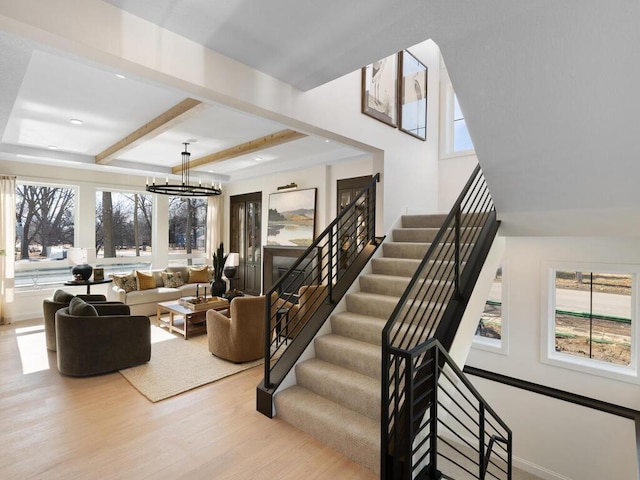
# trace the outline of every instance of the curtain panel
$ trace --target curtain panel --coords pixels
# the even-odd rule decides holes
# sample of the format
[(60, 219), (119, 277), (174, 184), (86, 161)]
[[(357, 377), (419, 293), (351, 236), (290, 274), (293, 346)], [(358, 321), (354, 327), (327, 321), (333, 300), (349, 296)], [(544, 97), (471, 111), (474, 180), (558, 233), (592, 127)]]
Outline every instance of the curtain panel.
[(14, 300), (15, 277), (14, 272), (15, 246), (16, 222), (16, 181), (15, 177), (9, 176), (0, 176), (0, 325), (10, 323), (8, 316), (8, 307)]

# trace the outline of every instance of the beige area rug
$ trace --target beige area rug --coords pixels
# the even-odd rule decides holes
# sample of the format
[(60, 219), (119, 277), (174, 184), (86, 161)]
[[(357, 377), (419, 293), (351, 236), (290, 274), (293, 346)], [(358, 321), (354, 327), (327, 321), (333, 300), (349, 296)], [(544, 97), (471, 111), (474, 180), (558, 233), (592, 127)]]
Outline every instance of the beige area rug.
[(152, 347), (151, 360), (146, 364), (119, 371), (131, 384), (135, 388), (152, 402), (156, 402), (240, 372), (264, 363), (262, 359), (256, 361), (239, 364), (225, 361), (214, 356), (209, 352), (206, 334), (192, 337), (187, 340), (169, 333), (165, 330), (152, 325)]

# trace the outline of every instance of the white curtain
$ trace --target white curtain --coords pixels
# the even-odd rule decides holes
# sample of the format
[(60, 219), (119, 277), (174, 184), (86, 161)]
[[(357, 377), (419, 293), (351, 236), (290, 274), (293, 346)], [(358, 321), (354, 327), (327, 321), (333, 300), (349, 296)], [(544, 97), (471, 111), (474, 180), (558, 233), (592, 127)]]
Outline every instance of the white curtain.
[(207, 219), (207, 243), (209, 251), (209, 258), (208, 263), (212, 263), (212, 254), (223, 240), (223, 213), (224, 203), (222, 195), (208, 196)]
[(10, 323), (7, 313), (8, 305), (14, 301), (14, 287), (15, 283), (14, 266), (15, 253), (16, 215), (15, 193), (16, 189), (16, 182), (15, 177), (5, 176), (0, 176), (0, 325)]

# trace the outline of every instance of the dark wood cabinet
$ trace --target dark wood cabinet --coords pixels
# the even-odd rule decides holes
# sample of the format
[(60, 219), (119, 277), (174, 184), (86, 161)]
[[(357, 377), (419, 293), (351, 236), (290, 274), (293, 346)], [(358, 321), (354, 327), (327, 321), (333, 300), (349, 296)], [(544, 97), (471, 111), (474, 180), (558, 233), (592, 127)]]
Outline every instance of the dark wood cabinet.
[(238, 280), (235, 284), (237, 288), (251, 295), (259, 295), (261, 291), (262, 265), (261, 225), (262, 217), (262, 192), (256, 192), (248, 194), (232, 196), (230, 200), (230, 252), (239, 252)]

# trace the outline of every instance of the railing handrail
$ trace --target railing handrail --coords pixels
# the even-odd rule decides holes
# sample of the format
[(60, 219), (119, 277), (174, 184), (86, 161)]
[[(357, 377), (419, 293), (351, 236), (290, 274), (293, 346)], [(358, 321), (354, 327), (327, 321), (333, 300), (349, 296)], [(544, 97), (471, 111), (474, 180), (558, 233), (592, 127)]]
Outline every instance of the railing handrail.
[(436, 234), (418, 267), (415, 274), (410, 281), (393, 311), (388, 321), (383, 328), (383, 342), (388, 341), (389, 332), (393, 326), (395, 321), (399, 315), (411, 292), (420, 278), (419, 272), (421, 272), (432, 257), (450, 225), (455, 220), (463, 202), (465, 197), (475, 182), (477, 177), (481, 170), (478, 164), (474, 169), (471, 175), (447, 216), (443, 222), (442, 226)]
[[(435, 236), (382, 331), (382, 381), (381, 470), (383, 475), (400, 476), (411, 479), (423, 467), (436, 476), (439, 456), (447, 457), (438, 450), (438, 424), (442, 421), (438, 416), (437, 390), (443, 387), (440, 382), (440, 374), (466, 391), (468, 406), (457, 405), (467, 417), (481, 427), (476, 439), (481, 439), (477, 449), (478, 457), (474, 462), (478, 468), (478, 474), (488, 468), (488, 464), (497, 465), (490, 459), (491, 451), (486, 452), (484, 441), (497, 428), (509, 438), (505, 457), (497, 455), (508, 466), (503, 472), (511, 472), (511, 433), (506, 424), (487, 403), (464, 375), (448, 353), (469, 298), (496, 233), (498, 224), (494, 205), (479, 164), (472, 173)], [(478, 405), (469, 409), (472, 402)], [(447, 375), (451, 370), (456, 376)]]

